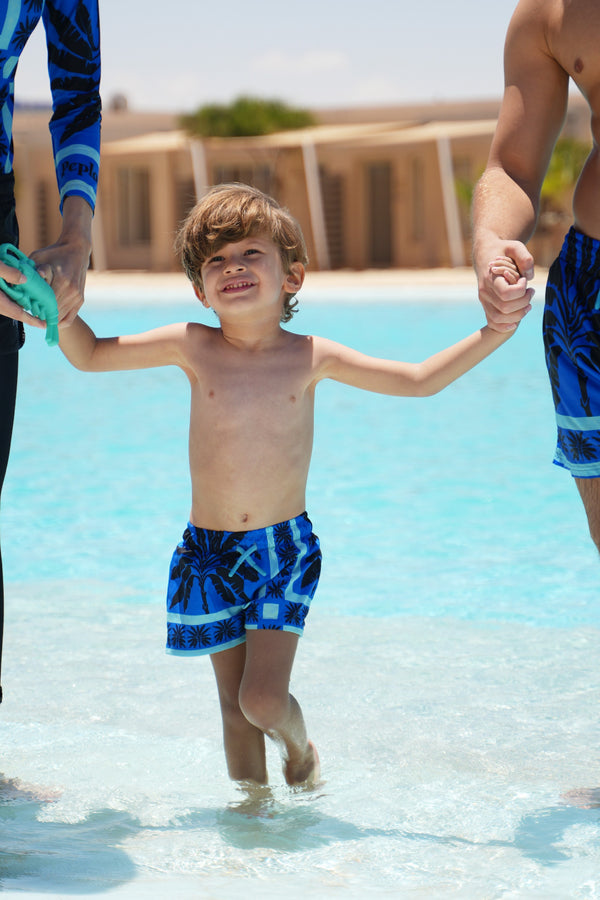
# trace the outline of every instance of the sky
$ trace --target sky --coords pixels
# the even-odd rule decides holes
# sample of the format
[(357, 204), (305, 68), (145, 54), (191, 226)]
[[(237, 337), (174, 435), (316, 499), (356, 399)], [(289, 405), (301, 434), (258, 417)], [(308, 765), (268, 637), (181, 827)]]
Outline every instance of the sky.
[[(155, 0), (100, 0), (103, 69), (101, 92), (105, 107), (115, 95), (124, 95), (133, 111), (190, 112), (209, 102), (228, 103), (242, 94), (281, 100), (289, 104), (316, 109), (499, 97), (502, 92), (502, 58), (504, 34), (517, 0), (360, 0), (307, 0), (286, 4), (278, 0), (224, 0), (208, 3), (197, 0), (169, 0), (161, 8)], [(23, 53), (16, 76), (16, 100), (23, 102), (49, 101), (44, 30), (39, 24)]]

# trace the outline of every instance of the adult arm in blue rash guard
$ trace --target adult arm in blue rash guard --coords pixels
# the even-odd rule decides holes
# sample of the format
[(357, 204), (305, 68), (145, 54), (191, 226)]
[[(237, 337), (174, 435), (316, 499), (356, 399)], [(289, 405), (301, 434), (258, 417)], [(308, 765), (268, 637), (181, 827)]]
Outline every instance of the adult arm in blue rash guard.
[[(15, 213), (13, 161), (13, 120), (15, 75), (19, 59), (29, 37), (41, 18), (45, 27), (53, 111), (50, 126), (62, 217), (62, 229), (55, 243), (32, 253), (33, 248), (22, 248), (32, 255), (44, 276), (51, 282), (57, 297), (61, 321), (65, 324), (71, 322), (81, 305), (91, 250), (91, 225), (96, 199), (100, 145), (101, 106), (100, 97), (100, 45), (98, 0), (0, 0), (0, 242), (18, 243), (18, 226)], [(0, 492), (3, 483), (9, 456), (17, 385), (18, 351), (23, 339), (23, 322), (45, 327), (0, 291)], [(1, 665), (4, 612), (2, 561), (0, 554), (0, 661)], [(0, 274), (14, 284), (22, 281), (20, 273), (0, 262)], [(28, 178), (25, 170), (19, 172), (20, 178)], [(19, 158), (14, 161), (18, 170)]]
[[(61, 321), (71, 322), (83, 302), (83, 291), (91, 250), (91, 224), (96, 201), (100, 147), (101, 105), (99, 90), (100, 80), (100, 42), (98, 0), (6, 0), (0, 1), (0, 16), (4, 7), (5, 17), (0, 36), (0, 170), (6, 174), (13, 171), (12, 129), (15, 75), (20, 54), (41, 16), (45, 28), (53, 112), (50, 127), (62, 217), (62, 230), (55, 244), (31, 253), (44, 276), (51, 280), (57, 297)], [(0, 313), (31, 324), (38, 324), (19, 307), (0, 294)], [(24, 248), (28, 253), (34, 248)]]

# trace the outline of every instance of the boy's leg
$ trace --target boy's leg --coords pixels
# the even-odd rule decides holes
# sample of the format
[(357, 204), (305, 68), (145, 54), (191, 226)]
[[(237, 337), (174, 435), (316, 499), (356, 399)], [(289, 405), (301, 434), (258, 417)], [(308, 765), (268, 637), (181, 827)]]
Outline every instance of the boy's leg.
[(274, 740), (278, 745), (282, 756), (284, 773), (288, 785), (317, 782), (320, 775), (318, 757), (314, 745), (308, 741), (305, 724), (299, 704), (289, 692), (290, 677), (298, 641), (298, 635), (280, 630), (259, 630), (246, 631), (246, 659), (239, 694), (240, 707), (247, 720)]
[(587, 517), (590, 534), (598, 550), (600, 551), (600, 478), (577, 478), (576, 476), (575, 481), (584, 505)]
[(262, 785), (267, 783), (264, 734), (260, 729), (251, 724), (240, 709), (239, 696), (246, 660), (246, 644), (241, 644), (230, 649), (211, 654), (211, 660), (216, 677), (223, 724), (223, 735), (225, 754), (230, 778), (239, 781), (252, 781)]

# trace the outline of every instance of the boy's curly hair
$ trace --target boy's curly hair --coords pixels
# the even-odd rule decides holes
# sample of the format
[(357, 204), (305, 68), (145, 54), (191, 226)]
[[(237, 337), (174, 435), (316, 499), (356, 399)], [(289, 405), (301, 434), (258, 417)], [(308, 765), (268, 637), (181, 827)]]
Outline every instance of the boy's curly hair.
[[(284, 271), (288, 273), (293, 262), (309, 263), (301, 229), (296, 220), (270, 196), (253, 187), (238, 183), (215, 185), (193, 208), (183, 223), (176, 238), (175, 249), (187, 276), (196, 287), (202, 290), (201, 266), (226, 243), (234, 243), (253, 235), (267, 234), (279, 248)], [(281, 319), (282, 323), (290, 321), (298, 304), (294, 293), (286, 293)]]

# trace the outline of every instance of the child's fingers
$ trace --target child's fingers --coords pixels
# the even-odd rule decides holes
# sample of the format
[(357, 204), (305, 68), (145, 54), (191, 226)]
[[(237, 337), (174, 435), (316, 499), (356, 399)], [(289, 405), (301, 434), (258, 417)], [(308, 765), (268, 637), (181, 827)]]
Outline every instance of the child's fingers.
[(507, 256), (502, 256), (502, 255), (495, 258), (492, 264), (500, 264), (504, 263), (504, 264), (512, 267), (517, 268), (515, 261), (511, 257)]
[(519, 281), (520, 275), (516, 270), (507, 267), (503, 264), (498, 265), (493, 265), (490, 267), (490, 271), (493, 276), (504, 277), (508, 284), (514, 285)]

